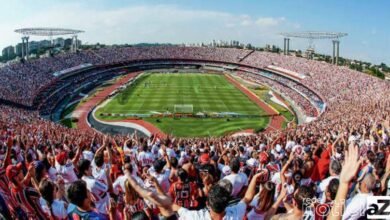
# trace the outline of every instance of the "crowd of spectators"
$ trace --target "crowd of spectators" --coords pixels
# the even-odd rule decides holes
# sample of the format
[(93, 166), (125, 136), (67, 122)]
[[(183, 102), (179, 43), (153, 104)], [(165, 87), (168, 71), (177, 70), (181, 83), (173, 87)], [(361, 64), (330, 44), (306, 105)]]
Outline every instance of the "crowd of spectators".
[(315, 105), (314, 105), (309, 101), (317, 102), (315, 101), (320, 101), (318, 97), (314, 95), (305, 88), (303, 88), (297, 84), (284, 78), (269, 74), (270, 75), (264, 75), (265, 73), (258, 74), (254, 73), (239, 71), (241, 72), (237, 72), (237, 76), (248, 81), (255, 82), (253, 83), (259, 84), (266, 85), (272, 88), (290, 99), (290, 102), (293, 102), (300, 110), (300, 112), (303, 112), (305, 116), (310, 117), (318, 117), (319, 108), (317, 109)]
[(25, 61), (17, 63), (6, 65), (2, 68), (0, 68), (0, 98), (28, 106), (32, 106), (33, 100), (39, 90), (55, 80), (55, 76), (53, 75), (55, 72), (70, 68), (82, 64), (96, 61), (96, 55), (89, 51), (84, 51), (80, 53), (65, 53), (57, 56)]
[[(279, 65), (308, 76), (300, 82), (322, 95), (329, 109), (311, 123), (290, 127), (282, 131), (275, 131), (247, 136), (208, 138), (182, 138), (168, 137), (164, 139), (155, 135), (148, 138), (139, 137), (136, 133), (125, 136), (108, 136), (98, 133), (67, 128), (41, 118), (37, 113), (0, 104), (0, 218), (12, 219), (218, 219), (362, 219), (367, 215), (368, 197), (374, 195), (390, 195), (389, 177), (390, 173), (390, 86), (387, 82), (344, 68), (316, 62), (258, 52), (254, 52), (242, 61), (255, 66)], [(21, 85), (35, 90), (53, 78), (50, 72), (61, 67), (54, 65), (49, 71), (39, 60), (2, 68), (0, 77), (8, 82), (1, 81), (1, 97), (5, 98), (14, 88), (14, 94), (7, 99), (27, 104), (33, 95), (30, 91), (22, 91)], [(211, 49), (197, 48), (191, 58), (205, 59), (209, 56), (220, 54), (214, 61), (221, 59), (238, 60), (237, 53), (226, 55), (224, 51), (234, 51), (229, 49)], [(97, 51), (83, 52), (94, 57), (95, 62), (113, 62), (127, 59), (124, 54), (108, 49)], [(179, 49), (165, 49), (160, 51), (125, 48), (133, 58), (144, 58), (150, 54), (164, 57), (165, 50), (173, 59), (180, 55)], [(81, 59), (72, 64), (72, 58), (66, 59), (67, 66), (90, 61), (86, 54), (79, 55)], [(20, 82), (13, 77), (29, 65), (32, 74), (22, 74)], [(190, 58), (190, 48), (186, 48), (183, 57)], [(29, 82), (24, 80), (29, 80), (34, 86), (28, 87)], [(237, 51), (244, 54), (249, 51)]]
[(153, 219), (158, 218), (177, 219), (244, 219), (276, 219), (289, 216), (290, 219), (335, 217), (337, 212), (330, 212), (339, 195), (338, 190), (342, 190), (344, 199), (348, 196), (351, 200), (346, 206), (344, 219), (357, 219), (357, 215), (364, 215), (367, 205), (364, 199), (370, 195), (390, 195), (390, 186), (388, 180), (390, 173), (389, 140), (390, 122), (389, 105), (379, 104), (366, 109), (367, 116), (347, 123), (337, 122), (337, 126), (329, 127), (328, 121), (319, 121), (283, 131), (247, 136), (212, 138), (170, 138), (162, 139), (157, 136), (142, 138), (134, 134), (110, 137), (97, 133), (66, 128), (52, 122), (40, 119), (38, 113), (4, 106), (0, 106), (0, 161), (0, 207), (4, 218), (29, 219)]

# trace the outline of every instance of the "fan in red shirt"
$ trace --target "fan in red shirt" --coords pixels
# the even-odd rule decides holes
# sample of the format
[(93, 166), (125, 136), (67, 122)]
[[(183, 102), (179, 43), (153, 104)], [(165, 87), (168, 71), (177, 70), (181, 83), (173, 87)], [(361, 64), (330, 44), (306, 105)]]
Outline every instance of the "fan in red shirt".
[(199, 194), (199, 192), (198, 188), (195, 183), (189, 181), (188, 177), (188, 173), (183, 169), (179, 169), (177, 173), (179, 178), (175, 183), (171, 184), (169, 191), (170, 196), (177, 205), (187, 208), (196, 208), (198, 205), (197, 199)]
[(23, 210), (30, 218), (37, 219), (48, 219), (45, 213), (42, 209), (39, 202), (40, 194), (35, 188), (27, 186), (31, 178), (34, 178), (35, 172), (35, 168), (33, 164), (29, 167), (26, 177), (23, 176), (22, 169), (22, 164), (19, 163), (18, 165), (8, 165), (6, 171), (6, 175), (10, 182), (10, 184), (12, 199), (19, 204)]
[(326, 176), (329, 170), (330, 159), (331, 155), (331, 145), (329, 145), (321, 154), (320, 158), (316, 157), (314, 157), (314, 158), (315, 165), (312, 171), (311, 178), (313, 182), (323, 180)]

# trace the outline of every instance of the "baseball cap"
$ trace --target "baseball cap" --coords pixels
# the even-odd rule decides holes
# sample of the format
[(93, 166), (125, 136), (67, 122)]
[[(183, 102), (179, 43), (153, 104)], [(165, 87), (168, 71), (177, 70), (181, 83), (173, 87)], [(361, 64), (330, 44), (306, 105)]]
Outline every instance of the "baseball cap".
[(199, 161), (201, 164), (205, 164), (209, 163), (210, 159), (210, 156), (207, 154), (205, 153), (201, 155), (199, 159)]
[(14, 177), (18, 175), (22, 168), (22, 164), (20, 163), (16, 164), (18, 165), (8, 165), (6, 169), (6, 175), (9, 180), (13, 179)]
[(60, 152), (60, 153), (56, 155), (56, 159), (58, 163), (63, 164), (64, 164), (67, 157), (67, 155), (65, 151), (64, 151)]

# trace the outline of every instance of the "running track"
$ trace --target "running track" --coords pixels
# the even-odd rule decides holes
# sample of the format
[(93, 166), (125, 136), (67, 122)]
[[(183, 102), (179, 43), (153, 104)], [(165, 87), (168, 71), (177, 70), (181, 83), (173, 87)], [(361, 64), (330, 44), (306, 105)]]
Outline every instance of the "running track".
[[(87, 102), (83, 103), (77, 107), (75, 111), (80, 113), (79, 119), (77, 123), (77, 128), (83, 130), (93, 130), (87, 122), (88, 118), (88, 114), (93, 110), (93, 108), (106, 99), (110, 94), (121, 86), (126, 83), (131, 79), (137, 76), (140, 72), (131, 73), (123, 77), (112, 85), (108, 87), (103, 90), (98, 92), (91, 98)], [(148, 122), (142, 120), (130, 119), (126, 119), (122, 121), (133, 123), (143, 126), (153, 134), (159, 134), (160, 137), (165, 137), (165, 134), (152, 124)]]
[[(75, 112), (78, 112), (80, 114), (79, 119), (77, 123), (77, 128), (83, 130), (94, 130), (89, 125), (87, 121), (89, 112), (91, 112), (95, 106), (104, 101), (111, 93), (130, 80), (140, 74), (140, 71), (135, 73), (131, 73), (123, 77), (114, 84), (108, 87), (103, 90), (98, 92), (91, 98), (89, 98), (87, 102), (81, 104), (76, 108)], [(249, 97), (249, 99), (256, 103), (260, 107), (271, 117), (271, 121), (265, 130), (265, 132), (273, 131), (282, 129), (282, 125), (285, 119), (281, 116), (273, 109), (261, 100), (253, 93), (230, 76), (225, 75), (229, 82), (230, 82), (237, 88)], [(125, 119), (119, 121), (134, 123), (144, 127), (145, 128), (151, 132), (149, 133), (156, 134), (162, 138), (166, 137), (166, 134), (162, 132), (159, 128), (148, 122), (138, 119)]]
[(250, 100), (257, 104), (260, 108), (264, 109), (267, 114), (271, 116), (271, 121), (267, 127), (264, 132), (274, 131), (275, 130), (281, 130), (284, 120), (283, 116), (279, 115), (279, 113), (264, 102), (260, 99), (252, 92), (248, 89), (240, 84), (240, 83), (230, 76), (226, 74), (225, 75), (225, 76), (230, 83), (231, 83), (237, 88), (245, 94), (247, 95)]

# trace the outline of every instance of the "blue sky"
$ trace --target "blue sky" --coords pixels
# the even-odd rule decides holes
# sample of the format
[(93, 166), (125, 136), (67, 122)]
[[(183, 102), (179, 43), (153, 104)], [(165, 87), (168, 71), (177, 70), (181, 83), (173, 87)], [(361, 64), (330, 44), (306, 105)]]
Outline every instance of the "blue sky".
[[(29, 26), (36, 27), (65, 27), (85, 30), (87, 32), (79, 37), (82, 41), (92, 43), (98, 42), (110, 44), (117, 43), (160, 42), (187, 43), (208, 42), (214, 39), (231, 40), (237, 40), (259, 46), (263, 46), (268, 43), (282, 46), (283, 40), (277, 33), (292, 31), (329, 31), (346, 32), (350, 35), (342, 39), (340, 52), (342, 56), (351, 58), (367, 60), (376, 63), (385, 62), (390, 65), (390, 0), (284, 0), (235, 0), (200, 0), (196, 1), (188, 0), (129, 0), (68, 0), (64, 1), (56, 0), (0, 0), (0, 48), (19, 42), (19, 36), (12, 31), (17, 28)], [(330, 40), (315, 41), (317, 52), (331, 54), (331, 44)], [(303, 50), (308, 46), (308, 41), (292, 39), (290, 48)], [(37, 40), (42, 38), (32, 37)]]

